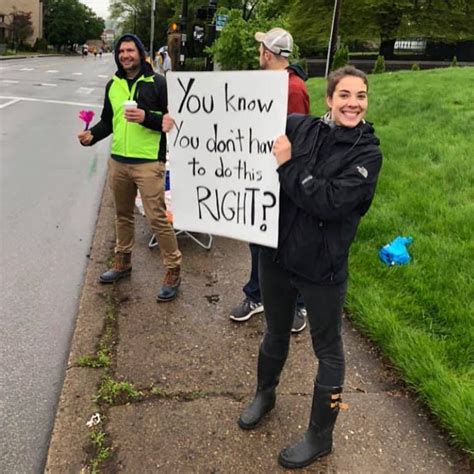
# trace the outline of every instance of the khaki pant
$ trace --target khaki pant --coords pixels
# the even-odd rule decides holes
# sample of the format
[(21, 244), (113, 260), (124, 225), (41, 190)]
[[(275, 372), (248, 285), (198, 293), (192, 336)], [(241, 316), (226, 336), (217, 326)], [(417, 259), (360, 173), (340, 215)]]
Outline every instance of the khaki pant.
[(165, 170), (165, 164), (157, 161), (141, 164), (124, 164), (109, 158), (108, 165), (108, 181), (114, 197), (116, 212), (115, 220), (116, 228), (116, 242), (115, 253), (131, 253), (134, 243), (134, 232), (135, 200), (138, 188), (141, 196), (146, 216), (154, 233), (161, 251), (164, 265), (168, 269), (179, 267), (182, 260), (182, 256), (179, 250), (174, 229), (167, 219), (164, 192)]

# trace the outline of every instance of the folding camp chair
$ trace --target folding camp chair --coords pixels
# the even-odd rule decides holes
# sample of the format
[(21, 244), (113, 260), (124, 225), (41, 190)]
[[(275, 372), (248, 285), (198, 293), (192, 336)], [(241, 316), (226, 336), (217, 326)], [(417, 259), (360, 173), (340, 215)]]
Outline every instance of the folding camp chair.
[[(184, 230), (179, 230), (175, 229), (176, 236), (182, 235), (186, 236), (190, 238), (204, 249), (209, 250), (211, 249), (213, 241), (213, 235), (206, 233), (198, 234), (203, 236), (202, 240), (192, 233), (188, 231)], [(173, 223), (173, 219), (171, 211), (171, 194), (169, 180), (169, 170), (167, 170), (165, 177), (165, 199), (167, 210), (168, 218), (171, 224)], [(145, 215), (144, 210), (139, 191), (137, 191), (136, 206), (139, 210), (142, 215)], [(153, 248), (158, 245), (157, 239), (153, 233), (148, 244), (149, 248)]]
[[(191, 233), (187, 231), (181, 230), (175, 230), (176, 236), (184, 235), (190, 238), (204, 249), (209, 250), (211, 249), (213, 240), (213, 236), (210, 234), (201, 234), (206, 237), (206, 241), (201, 240)], [(158, 245), (155, 235), (153, 234), (148, 245), (150, 249)]]

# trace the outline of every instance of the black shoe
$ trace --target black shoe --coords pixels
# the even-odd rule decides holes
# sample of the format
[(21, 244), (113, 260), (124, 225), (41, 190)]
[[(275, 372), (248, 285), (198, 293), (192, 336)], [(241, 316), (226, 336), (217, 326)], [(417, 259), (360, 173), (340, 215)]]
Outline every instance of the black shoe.
[(251, 318), (254, 314), (260, 313), (264, 311), (263, 304), (260, 302), (255, 302), (249, 299), (250, 298), (245, 298), (241, 304), (236, 307), (231, 311), (230, 318), (231, 319), (238, 322), (242, 322), (246, 321)]
[(307, 313), (305, 308), (299, 308), (297, 307), (295, 311), (292, 327), (291, 331), (293, 334), (298, 333), (304, 330), (307, 324), (306, 323), (306, 317)]
[(130, 276), (132, 269), (133, 268), (129, 268), (125, 270), (120, 271), (113, 268), (103, 273), (99, 276), (99, 281), (104, 284), (110, 284), (120, 280), (121, 279)]

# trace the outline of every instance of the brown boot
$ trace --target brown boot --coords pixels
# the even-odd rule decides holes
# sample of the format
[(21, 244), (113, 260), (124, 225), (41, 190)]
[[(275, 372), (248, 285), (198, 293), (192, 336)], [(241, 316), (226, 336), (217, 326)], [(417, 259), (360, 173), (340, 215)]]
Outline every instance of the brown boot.
[(131, 261), (131, 253), (121, 253), (119, 252), (115, 254), (114, 260), (114, 264), (112, 268), (100, 275), (99, 280), (102, 283), (106, 284), (113, 283), (121, 279), (130, 275), (132, 270)]
[(167, 269), (167, 271), (157, 297), (157, 302), (166, 302), (174, 300), (177, 296), (179, 287), (181, 282), (180, 267), (175, 268)]

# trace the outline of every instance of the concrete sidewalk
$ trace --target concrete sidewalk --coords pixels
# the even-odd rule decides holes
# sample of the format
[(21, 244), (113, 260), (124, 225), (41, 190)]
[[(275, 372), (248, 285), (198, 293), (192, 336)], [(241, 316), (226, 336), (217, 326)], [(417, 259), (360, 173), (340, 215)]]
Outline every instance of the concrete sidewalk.
[[(181, 296), (175, 302), (158, 304), (154, 300), (164, 273), (158, 249), (150, 250), (147, 245), (150, 235), (144, 218), (137, 215), (137, 234), (132, 277), (114, 286), (99, 286), (97, 277), (104, 269), (114, 246), (113, 207), (108, 190), (104, 197), (82, 296), (73, 343), (46, 466), (48, 473), (89, 472), (98, 455), (91, 442), (90, 433), (106, 433), (104, 440), (96, 435), (97, 444), (110, 448), (110, 455), (95, 472), (164, 473), (264, 473), (285, 472), (276, 462), (281, 448), (300, 438), (307, 426), (316, 364), (311, 348), (308, 330), (292, 338), (290, 356), (279, 384), (277, 406), (262, 426), (251, 432), (244, 432), (235, 424), (240, 412), (254, 393), (257, 353), (264, 326), (261, 314), (242, 324), (232, 323), (228, 318), (229, 309), (242, 299), (241, 287), (248, 275), (249, 253), (246, 244), (217, 237), (210, 252), (205, 251), (188, 238), (178, 239), (185, 259)], [(379, 358), (375, 349), (361, 337), (346, 319), (344, 324), (347, 370), (344, 398), (350, 409), (340, 414), (336, 427), (334, 452), (303, 472), (360, 473), (429, 472), (433, 473), (470, 472), (467, 458), (448, 446), (445, 436), (433, 427), (425, 410), (412, 398)], [(127, 381), (143, 393), (137, 401), (120, 393), (114, 402), (97, 405), (92, 401), (107, 370), (77, 367), (79, 356), (96, 354), (98, 341), (112, 348), (112, 363), (108, 374), (118, 381)], [(87, 428), (86, 423), (96, 411), (101, 414), (102, 422), (94, 428)]]

